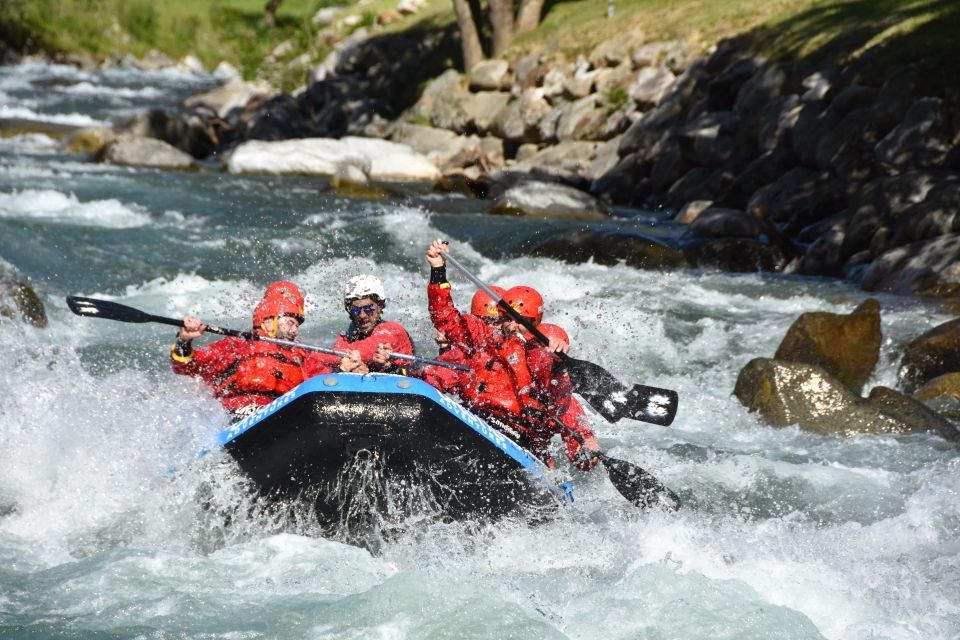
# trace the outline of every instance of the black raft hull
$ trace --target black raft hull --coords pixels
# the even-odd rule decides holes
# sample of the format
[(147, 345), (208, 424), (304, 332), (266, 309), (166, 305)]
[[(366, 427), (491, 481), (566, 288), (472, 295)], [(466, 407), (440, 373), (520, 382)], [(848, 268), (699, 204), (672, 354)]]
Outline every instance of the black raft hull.
[(313, 378), (221, 434), (219, 443), (231, 454), (262, 495), (279, 500), (311, 500), (322, 522), (334, 523), (376, 512), (390, 516), (404, 516), (425, 509), (460, 520), (498, 518), (531, 507), (553, 506), (572, 499), (569, 483), (559, 482), (554, 473), (518, 445), (448, 398), (420, 380), (390, 375), (335, 374)]

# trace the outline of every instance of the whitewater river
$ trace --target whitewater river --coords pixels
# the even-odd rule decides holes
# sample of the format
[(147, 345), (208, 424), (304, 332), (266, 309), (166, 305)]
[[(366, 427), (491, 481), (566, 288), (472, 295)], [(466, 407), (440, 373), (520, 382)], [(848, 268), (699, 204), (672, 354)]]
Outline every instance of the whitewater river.
[[(534, 233), (571, 223), (484, 215), (481, 204), (457, 196), (404, 194), (383, 201), (338, 198), (317, 178), (238, 177), (218, 172), (170, 173), (93, 164), (59, 152), (50, 137), (29, 135), (0, 141), (0, 269), (30, 279), (51, 320), (43, 330), (0, 320), (0, 638), (463, 638), (952, 640), (960, 636), (960, 450), (933, 435), (838, 438), (763, 426), (730, 395), (740, 369), (755, 356), (772, 356), (788, 326), (804, 311), (850, 312), (867, 295), (846, 283), (781, 276), (693, 271), (661, 272), (525, 258), (521, 247)], [(347, 322), (338, 299), (344, 278), (365, 270), (382, 275), (391, 297), (385, 315), (407, 325), (421, 354), (434, 355), (425, 309), (426, 245), (438, 235), (484, 280), (505, 286), (523, 283), (539, 287), (547, 302), (546, 318), (569, 330), (575, 356), (600, 363), (622, 380), (677, 389), (681, 411), (671, 428), (591, 417), (601, 442), (611, 455), (638, 463), (680, 494), (686, 505), (679, 513), (639, 512), (614, 490), (603, 472), (574, 476), (577, 501), (546, 522), (507, 521), (492, 525), (411, 522), (369, 549), (318, 536), (308, 520), (280, 523), (251, 509), (227, 459), (218, 453), (195, 459), (227, 416), (196, 382), (172, 375), (168, 362), (173, 327), (80, 318), (69, 313), (63, 297), (74, 294), (112, 299), (163, 316), (196, 315), (222, 326), (246, 329), (256, 298), (273, 279), (291, 278), (307, 292), (303, 341), (327, 346)], [(112, 123), (147, 105), (170, 104), (212, 84), (212, 79), (175, 73), (85, 72), (40, 65), (0, 69), (0, 117), (74, 124)], [(909, 340), (951, 316), (917, 299), (880, 296), (883, 309), (881, 360), (870, 385), (895, 385), (900, 348)], [(455, 300), (465, 306), (474, 290), (454, 271)], [(610, 225), (647, 228), (655, 216), (635, 214)], [(213, 491), (214, 513), (199, 508), (196, 494)]]

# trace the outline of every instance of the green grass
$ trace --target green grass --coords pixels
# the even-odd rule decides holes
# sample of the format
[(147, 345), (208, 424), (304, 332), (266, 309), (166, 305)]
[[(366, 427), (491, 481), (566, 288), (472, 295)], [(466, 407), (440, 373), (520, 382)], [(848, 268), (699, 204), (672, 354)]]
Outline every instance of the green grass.
[[(296, 50), (289, 59), (306, 51), (320, 58), (328, 48), (317, 39), (319, 28), (310, 21), (316, 10), (331, 3), (324, 0), (284, 0), (277, 14), (277, 29), (270, 30), (263, 18), (264, 0), (170, 0), (160, 3), (149, 0), (0, 0), (0, 38), (19, 51), (68, 52), (86, 52), (98, 59), (127, 54), (142, 57), (148, 50), (157, 49), (176, 59), (192, 52), (211, 68), (224, 59), (240, 67), (248, 78), (255, 76), (262, 59), (280, 43), (292, 39), (296, 44)], [(303, 69), (295, 71), (298, 81), (302, 83)]]
[[(952, 96), (958, 92), (952, 70), (960, 53), (960, 0), (671, 0), (616, 0), (614, 20), (607, 19), (607, 0), (548, 0), (540, 28), (517, 39), (507, 54), (514, 57), (530, 52), (559, 53), (571, 58), (592, 49), (599, 42), (630, 32), (640, 42), (676, 39), (699, 52), (722, 40), (734, 37), (761, 54), (774, 58), (836, 59), (864, 76), (895, 71), (933, 77), (933, 84)], [(320, 60), (328, 49), (310, 20), (317, 9), (339, 0), (284, 0), (279, 9), (277, 29), (269, 30), (261, 13), (266, 0), (168, 0), (162, 4), (148, 0), (0, 0), (0, 40), (19, 50), (87, 52), (101, 58), (117, 53), (143, 54), (154, 47), (176, 58), (192, 52), (211, 67), (223, 59), (240, 66), (247, 77), (255, 76), (264, 57), (279, 43), (292, 38), (298, 49), (273, 70), (286, 89), (303, 81), (303, 69), (286, 71), (285, 62), (305, 51)], [(377, 15), (396, 6), (396, 0), (372, 0), (358, 15), (373, 32), (388, 35), (409, 29), (449, 29), (454, 22), (451, 0), (432, 0), (418, 14), (383, 28), (372, 26)]]

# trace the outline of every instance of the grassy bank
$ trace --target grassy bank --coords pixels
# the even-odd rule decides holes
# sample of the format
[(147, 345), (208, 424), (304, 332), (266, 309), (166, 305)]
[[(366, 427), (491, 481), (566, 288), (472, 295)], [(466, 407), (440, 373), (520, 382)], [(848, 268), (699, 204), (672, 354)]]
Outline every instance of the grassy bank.
[(91, 55), (98, 60), (129, 54), (140, 57), (153, 48), (177, 59), (192, 52), (211, 68), (224, 59), (242, 69), (249, 78), (253, 76), (263, 60), (277, 44), (289, 40), (293, 42), (298, 53), (306, 51), (321, 54), (324, 44), (317, 39), (319, 28), (309, 20), (325, 2), (316, 0), (284, 0), (278, 11), (276, 29), (269, 28), (263, 17), (264, 0), (169, 0), (159, 3), (148, 0), (6, 0), (0, 3), (0, 38), (15, 50), (24, 53), (82, 53)]
[[(763, 4), (750, 0), (615, 0), (614, 19), (607, 18), (608, 0), (547, 0), (541, 28), (516, 40), (512, 51), (558, 51), (571, 57), (589, 50), (599, 42), (631, 31), (647, 41), (677, 39), (700, 51), (725, 38), (740, 38), (755, 50), (772, 57), (831, 58), (846, 66), (860, 67), (862, 73), (887, 73), (892, 69), (933, 77), (933, 82), (949, 94), (955, 82), (950, 68), (960, 52), (960, 4), (955, 0), (769, 0)], [(0, 4), (0, 35), (18, 51), (87, 52), (98, 58), (127, 53), (139, 56), (155, 48), (175, 58), (193, 52), (210, 67), (224, 59), (241, 67), (248, 78), (256, 75), (265, 56), (280, 42), (293, 41), (295, 48), (288, 58), (306, 52), (318, 60), (330, 46), (311, 19), (318, 9), (336, 0), (284, 0), (279, 9), (277, 29), (267, 27), (262, 13), (265, 0), (169, 0), (162, 4), (144, 0), (8, 0)], [(389, 33), (411, 28), (454, 29), (451, 0), (431, 0), (419, 13), (379, 30)], [(396, 5), (396, 0), (374, 0), (361, 11), (353, 9), (360, 25), (373, 25), (375, 16)], [(302, 82), (303, 69), (284, 69), (283, 84)]]

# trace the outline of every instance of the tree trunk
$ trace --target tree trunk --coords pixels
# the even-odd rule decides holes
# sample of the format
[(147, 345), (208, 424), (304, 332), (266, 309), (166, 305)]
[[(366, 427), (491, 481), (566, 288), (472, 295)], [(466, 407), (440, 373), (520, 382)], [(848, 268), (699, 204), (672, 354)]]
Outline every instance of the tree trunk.
[(468, 72), (474, 65), (483, 60), (484, 56), (475, 20), (469, 4), (469, 0), (453, 0), (461, 41), (464, 64), (464, 70)]
[(496, 57), (500, 55), (512, 41), (514, 35), (513, 31), (514, 21), (514, 7), (513, 0), (489, 0), (490, 14), (493, 35), (492, 50), (492, 56)]
[(270, 28), (272, 29), (276, 27), (276, 12), (279, 6), (282, 2), (282, 0), (268, 0), (268, 1), (264, 9), (264, 14), (265, 20)]
[(522, 0), (516, 22), (515, 34), (519, 35), (534, 30), (539, 24), (541, 16), (544, 0)]

